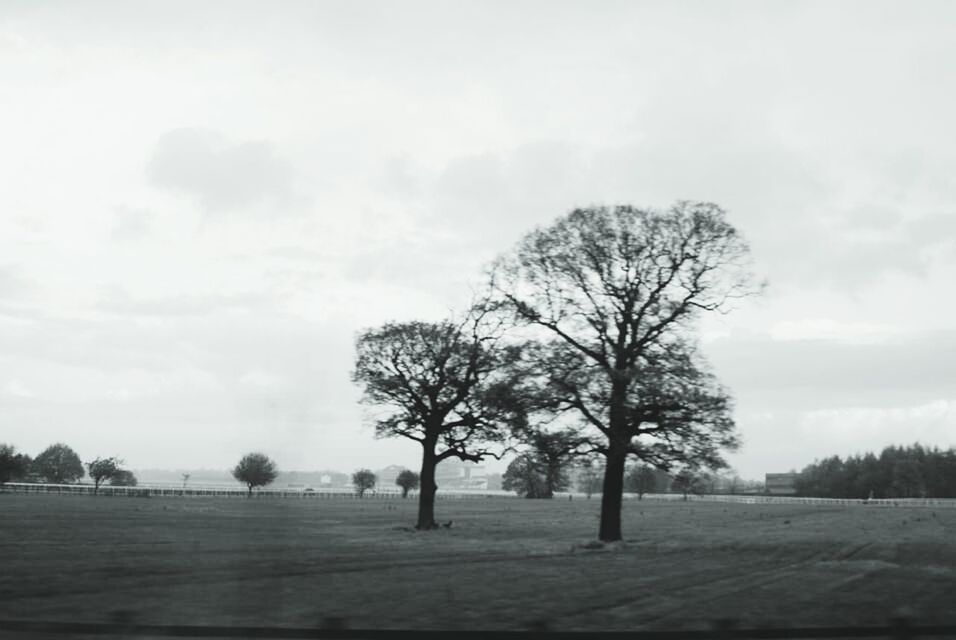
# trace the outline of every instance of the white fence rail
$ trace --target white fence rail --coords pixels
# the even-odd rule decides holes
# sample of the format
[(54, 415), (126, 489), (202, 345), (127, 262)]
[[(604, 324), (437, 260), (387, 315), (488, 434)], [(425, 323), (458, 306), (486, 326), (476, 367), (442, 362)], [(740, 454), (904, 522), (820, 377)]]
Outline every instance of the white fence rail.
[[(746, 504), (802, 504), (828, 506), (845, 506), (858, 505), (892, 507), (917, 507), (956, 508), (956, 499), (932, 499), (906, 498), (865, 500), (762, 495), (697, 495), (689, 494), (686, 501)], [(239, 487), (178, 487), (142, 485), (134, 487), (119, 487), (106, 485), (100, 487), (97, 494), (105, 496), (146, 497), (220, 497), (245, 498), (248, 494), (246, 489)], [(346, 488), (330, 489), (325, 488), (308, 491), (301, 489), (258, 489), (253, 491), (252, 498), (285, 498), (323, 500), (338, 499), (359, 499), (355, 492)], [(92, 484), (77, 484), (5, 483), (0, 490), (16, 493), (82, 495), (91, 495), (95, 492)], [(513, 492), (486, 490), (438, 490), (436, 499), (518, 498)], [(401, 499), (401, 492), (390, 488), (366, 492), (363, 499)], [(643, 500), (662, 501), (681, 501), (685, 499), (683, 495), (674, 493), (662, 494), (644, 494)], [(583, 498), (585, 494), (555, 494), (555, 500), (571, 497)], [(637, 500), (636, 494), (625, 494), (625, 498)], [(409, 492), (409, 499), (417, 498), (417, 492)], [(593, 497), (599, 500), (600, 493)]]
[[(249, 490), (241, 487), (188, 487), (154, 486), (146, 484), (132, 487), (101, 485), (95, 493), (106, 496), (145, 497), (227, 497), (246, 498)], [(357, 492), (346, 488), (332, 489), (323, 488), (309, 491), (302, 489), (257, 489), (252, 492), (252, 498), (342, 499), (358, 499)], [(2, 485), (1, 491), (17, 493), (77, 495), (94, 495), (94, 486), (89, 484), (58, 484), (18, 483), (10, 482)], [(456, 499), (502, 497), (515, 497), (515, 493), (499, 491), (471, 491), (439, 490), (436, 495), (436, 499)], [(401, 490), (381, 489), (364, 492), (364, 499), (401, 499)], [(409, 500), (417, 496), (417, 492), (413, 491), (409, 493)]]

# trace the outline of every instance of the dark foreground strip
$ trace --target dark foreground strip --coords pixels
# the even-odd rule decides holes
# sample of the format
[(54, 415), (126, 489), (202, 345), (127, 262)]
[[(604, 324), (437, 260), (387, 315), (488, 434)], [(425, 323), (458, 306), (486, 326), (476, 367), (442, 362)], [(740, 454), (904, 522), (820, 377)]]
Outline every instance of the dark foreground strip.
[(0, 631), (50, 634), (146, 636), (192, 638), (235, 638), (377, 640), (388, 640), (432, 638), (481, 638), (577, 640), (594, 637), (634, 640), (670, 639), (707, 640), (799, 638), (805, 639), (848, 638), (956, 638), (956, 625), (938, 626), (914, 626), (903, 620), (883, 627), (841, 627), (773, 628), (746, 629), (734, 627), (730, 622), (717, 623), (712, 630), (585, 632), (554, 631), (533, 629), (525, 631), (435, 630), (370, 630), (339, 628), (232, 627), (98, 623), (46, 622), (16, 620), (0, 620)]

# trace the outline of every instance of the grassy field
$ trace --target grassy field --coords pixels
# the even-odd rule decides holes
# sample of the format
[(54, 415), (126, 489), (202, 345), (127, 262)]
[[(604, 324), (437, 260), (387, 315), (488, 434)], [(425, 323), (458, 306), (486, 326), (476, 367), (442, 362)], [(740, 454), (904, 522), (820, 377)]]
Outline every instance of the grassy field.
[(836, 507), (625, 501), (625, 544), (611, 549), (587, 549), (596, 534), (598, 500), (538, 501), (511, 499), (440, 500), (438, 519), (455, 521), (450, 529), (419, 533), (405, 528), (415, 520), (412, 500), (336, 500), (94, 497), (1, 494), (0, 499), (0, 619), (104, 622), (125, 618), (146, 624), (277, 626), (311, 627), (330, 617), (345, 618), (353, 628), (527, 628), (542, 620), (555, 629), (706, 629), (714, 620), (734, 618), (743, 626), (882, 625), (896, 612), (909, 613), (921, 624), (956, 624), (956, 510), (856, 506)]

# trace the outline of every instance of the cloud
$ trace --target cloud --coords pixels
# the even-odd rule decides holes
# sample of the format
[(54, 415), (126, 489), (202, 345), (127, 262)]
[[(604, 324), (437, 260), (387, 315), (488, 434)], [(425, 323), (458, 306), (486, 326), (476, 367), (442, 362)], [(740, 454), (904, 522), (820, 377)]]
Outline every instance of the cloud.
[(147, 176), (155, 186), (180, 192), (194, 198), (208, 211), (215, 213), (245, 209), (261, 205), (280, 213), (289, 213), (299, 210), (308, 204), (308, 199), (295, 191), (294, 184), (294, 172), (291, 164), (278, 156), (272, 144), (266, 141), (233, 142), (217, 131), (203, 128), (178, 128), (163, 134), (157, 142), (147, 166)]
[(720, 338), (709, 343), (704, 348), (721, 379), (738, 399), (740, 406), (755, 410), (777, 408), (816, 410), (857, 406), (887, 407), (931, 401), (951, 394), (956, 387), (956, 371), (951, 364), (956, 358), (956, 331), (927, 331), (907, 334), (898, 333), (884, 339), (854, 342), (832, 339), (807, 339), (775, 340), (760, 336)]
[(133, 241), (140, 240), (148, 236), (155, 220), (155, 213), (149, 209), (122, 205), (117, 207), (111, 230), (111, 239), (118, 241)]
[(150, 316), (157, 317), (209, 315), (225, 311), (253, 311), (267, 309), (276, 302), (273, 294), (251, 292), (228, 294), (223, 293), (197, 294), (185, 294), (165, 297), (143, 298), (134, 298), (123, 288), (114, 285), (105, 290), (96, 304), (98, 310), (122, 316)]

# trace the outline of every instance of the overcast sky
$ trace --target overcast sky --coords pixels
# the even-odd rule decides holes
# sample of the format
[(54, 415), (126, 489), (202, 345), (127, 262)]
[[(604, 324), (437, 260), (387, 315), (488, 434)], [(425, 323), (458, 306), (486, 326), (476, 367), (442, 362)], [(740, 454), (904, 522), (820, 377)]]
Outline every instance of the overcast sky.
[(55, 440), (69, 443), (85, 459), (118, 454), (133, 468), (230, 467), (247, 450), (264, 450), (285, 470), (418, 465), (416, 443), (373, 439), (349, 377), (356, 331), (388, 320), (437, 319), (465, 303), (485, 264), (531, 229), (581, 205), (626, 203), (663, 208), (679, 198), (717, 202), (751, 243), (757, 272), (771, 284), (765, 295), (701, 326), (704, 350), (733, 395), (744, 446), (731, 460), (745, 478), (802, 467), (817, 457), (879, 449), (890, 443), (956, 446), (956, 20), (953, 2), (635, 2), (171, 2), (5, 2), (0, 5), (0, 438), (33, 455)]

